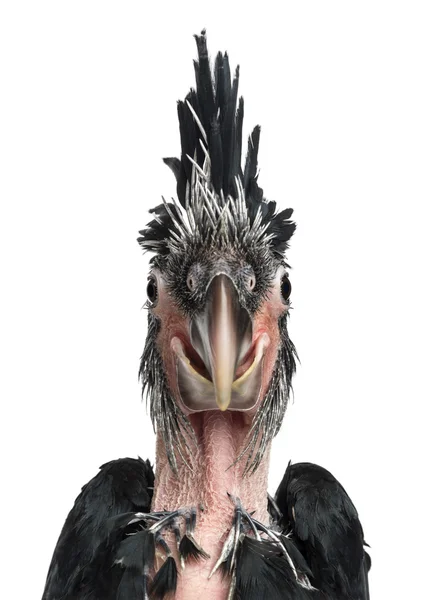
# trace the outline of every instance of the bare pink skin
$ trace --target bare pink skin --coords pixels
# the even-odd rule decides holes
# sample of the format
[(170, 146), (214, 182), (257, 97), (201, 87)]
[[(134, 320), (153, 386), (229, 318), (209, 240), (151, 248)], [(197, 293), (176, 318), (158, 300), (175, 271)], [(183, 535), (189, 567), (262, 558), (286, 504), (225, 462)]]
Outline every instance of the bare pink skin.
[[(198, 467), (193, 473), (181, 462), (177, 479), (172, 472), (166, 458), (161, 437), (157, 443), (156, 483), (153, 504), (154, 511), (171, 510), (188, 506), (204, 506), (204, 512), (199, 512), (195, 534), (196, 540), (211, 557), (196, 563), (187, 563), (183, 573), (180, 569), (176, 596), (176, 600), (226, 600), (230, 582), (229, 578), (222, 578), (219, 571), (209, 580), (209, 573), (219, 557), (227, 534), (232, 525), (234, 505), (228, 497), (227, 492), (240, 498), (243, 506), (249, 512), (256, 511), (254, 517), (264, 523), (268, 523), (267, 504), (267, 483), (269, 450), (254, 476), (242, 477), (246, 459), (229, 469), (239, 453), (250, 425), (244, 425), (243, 414), (228, 412), (210, 411), (190, 417), (197, 430), (199, 445), (195, 452), (194, 462)], [(169, 537), (171, 548), (175, 548), (173, 537)]]
[[(192, 446), (191, 471), (177, 456), (178, 476), (174, 474), (169, 466), (161, 436), (157, 439), (155, 488), (152, 511), (161, 511), (201, 505), (205, 510), (199, 511), (195, 534), (196, 540), (211, 557), (196, 563), (187, 563), (183, 573), (179, 567), (179, 573), (176, 600), (227, 600), (230, 581), (228, 577), (223, 579), (219, 571), (208, 580), (209, 573), (219, 557), (226, 537), (232, 525), (234, 506), (227, 493), (240, 498), (243, 508), (249, 512), (254, 512), (254, 518), (268, 524), (267, 501), (267, 489), (270, 446), (255, 474), (243, 477), (248, 452), (236, 465), (232, 466), (246, 444), (253, 417), (267, 390), (272, 376), (280, 342), (278, 323), (278, 318), (287, 308), (280, 298), (280, 283), (281, 271), (278, 271), (267, 299), (254, 319), (253, 341), (264, 332), (269, 335), (270, 344), (264, 356), (261, 393), (256, 408), (246, 412), (234, 412), (214, 410), (188, 415), (198, 439), (198, 447)], [(161, 320), (161, 327), (158, 339), (158, 346), (162, 354), (170, 389), (176, 399), (179, 395), (174, 359), (170, 350), (172, 337), (177, 336), (184, 340), (188, 339), (188, 323), (179, 311), (157, 272), (159, 299), (153, 311)], [(174, 539), (171, 534), (168, 538), (172, 551), (177, 551)], [(157, 567), (161, 566), (162, 557), (158, 557)]]

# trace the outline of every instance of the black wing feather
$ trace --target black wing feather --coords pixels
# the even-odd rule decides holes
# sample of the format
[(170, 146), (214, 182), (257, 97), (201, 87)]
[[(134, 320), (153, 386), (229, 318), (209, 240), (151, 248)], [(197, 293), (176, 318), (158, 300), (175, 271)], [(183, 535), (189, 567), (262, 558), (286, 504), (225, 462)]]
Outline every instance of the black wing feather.
[(144, 581), (131, 563), (131, 569), (125, 569), (123, 565), (115, 564), (118, 549), (129, 532), (134, 533), (137, 529), (138, 525), (127, 526), (136, 512), (148, 512), (150, 509), (154, 479), (153, 471), (149, 462), (138, 459), (125, 458), (109, 462), (102, 466), (98, 474), (83, 488), (67, 518), (56, 546), (49, 569), (42, 600), (131, 600), (144, 599), (145, 588)]
[(370, 567), (370, 559), (364, 548), (364, 537), (357, 511), (343, 487), (326, 469), (310, 463), (299, 463), (288, 467), (276, 493), (275, 500), (282, 514), (281, 525), (290, 531), (294, 542), (304, 556), (313, 575), (310, 582), (330, 598), (342, 600), (369, 600), (368, 581), (367, 575)]

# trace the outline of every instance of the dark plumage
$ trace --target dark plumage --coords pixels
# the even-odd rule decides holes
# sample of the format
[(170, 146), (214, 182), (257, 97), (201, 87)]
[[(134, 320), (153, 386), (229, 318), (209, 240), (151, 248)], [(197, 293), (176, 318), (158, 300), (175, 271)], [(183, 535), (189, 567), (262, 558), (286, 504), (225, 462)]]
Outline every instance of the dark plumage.
[[(277, 212), (275, 201), (267, 201), (257, 182), (260, 128), (255, 126), (248, 141), (244, 169), (242, 159), (243, 98), (238, 98), (239, 66), (232, 79), (227, 54), (217, 53), (212, 73), (204, 33), (196, 37), (198, 60), (194, 62), (196, 85), (178, 105), (181, 157), (163, 159), (176, 176), (178, 201), (165, 202), (151, 211), (154, 216), (137, 239), (145, 251), (155, 252), (147, 289), (148, 331), (139, 372), (144, 390), (150, 395), (151, 417), (160, 439), (157, 451), (159, 465), (155, 505), (160, 512), (150, 513), (155, 478), (149, 461), (124, 458), (104, 464), (98, 474), (83, 488), (65, 522), (50, 565), (42, 600), (159, 600), (174, 596), (180, 576), (180, 586), (194, 586), (195, 561), (212, 590), (219, 584), (218, 567), (229, 580), (228, 597), (238, 600), (369, 600), (367, 574), (370, 565), (357, 512), (341, 484), (325, 469), (308, 463), (289, 466), (270, 506), (274, 530), (252, 517), (266, 504), (263, 470), (258, 473), (253, 493), (246, 494), (250, 515), (241, 504), (242, 475), (253, 477), (258, 468), (267, 468), (263, 458), (273, 437), (278, 433), (288, 404), (297, 355), (287, 329), (290, 290), (285, 253), (296, 226), (291, 220), (292, 208)], [(232, 502), (233, 523), (210, 574), (204, 544), (213, 544), (208, 553), (217, 552), (230, 516), (223, 501), (226, 491)], [(217, 476), (218, 451), (244, 467), (232, 469), (226, 479)], [(198, 532), (197, 517), (203, 510), (205, 517)], [(155, 552), (160, 545), (162, 560)], [(179, 556), (180, 571), (174, 557)]]
[(149, 461), (126, 458), (109, 462), (102, 466), (99, 473), (83, 488), (67, 518), (56, 546), (50, 566), (42, 600), (110, 600), (114, 599), (125, 600), (144, 600), (144, 595), (134, 595), (136, 590), (140, 591), (143, 587), (142, 577), (135, 567), (138, 563), (138, 558), (134, 556), (128, 571), (124, 565), (114, 564), (123, 550), (127, 534), (133, 532), (136, 527), (127, 525), (136, 511), (149, 512), (154, 482), (154, 475)]
[(177, 578), (178, 576), (176, 563), (173, 557), (169, 556), (157, 572), (148, 589), (149, 593), (149, 598), (152, 600), (161, 600), (166, 597), (175, 593), (177, 584)]
[(275, 500), (282, 514), (281, 525), (292, 534), (294, 542), (303, 554), (312, 573), (311, 583), (330, 597), (342, 600), (365, 600), (369, 599), (367, 576), (370, 565), (370, 559), (364, 548), (364, 537), (357, 511), (343, 487), (326, 469), (310, 463), (289, 464), (275, 496)]
[(179, 546), (179, 553), (185, 561), (188, 560), (193, 560), (198, 561), (202, 559), (206, 559), (210, 557), (196, 542), (192, 535), (185, 534), (181, 540)]
[(235, 600), (312, 600), (320, 597), (315, 591), (306, 589), (297, 583), (292, 569), (278, 546), (273, 541), (259, 541), (247, 536), (240, 546), (238, 554), (238, 564), (236, 572)]
[(153, 565), (155, 554), (155, 538), (154, 534), (150, 533), (148, 529), (143, 529), (125, 537), (125, 538), (120, 544), (115, 555), (115, 559), (122, 567), (131, 569), (142, 574), (147, 565)]

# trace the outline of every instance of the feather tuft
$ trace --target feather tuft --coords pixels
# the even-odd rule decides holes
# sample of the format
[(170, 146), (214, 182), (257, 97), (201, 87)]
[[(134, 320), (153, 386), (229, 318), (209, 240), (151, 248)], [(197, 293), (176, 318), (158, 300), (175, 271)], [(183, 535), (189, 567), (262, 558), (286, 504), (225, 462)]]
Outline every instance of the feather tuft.
[(173, 557), (169, 556), (157, 572), (148, 588), (148, 595), (151, 600), (161, 600), (169, 595), (175, 594), (178, 575), (176, 563)]
[[(230, 220), (234, 224), (227, 232), (228, 241), (234, 243), (241, 231), (244, 246), (259, 242), (264, 243), (277, 260), (282, 260), (296, 226), (291, 220), (291, 208), (277, 214), (275, 202), (266, 200), (257, 182), (260, 127), (256, 126), (249, 137), (247, 154), (243, 173), (241, 164), (242, 132), (244, 113), (244, 103), (241, 97), (238, 103), (239, 66), (235, 70), (232, 82), (228, 55), (217, 53), (212, 74), (207, 48), (205, 31), (195, 37), (199, 59), (195, 63), (196, 88), (190, 90), (184, 101), (179, 101), (177, 106), (181, 143), (181, 158), (165, 158), (164, 162), (170, 167), (176, 177), (178, 201), (184, 212), (192, 212), (196, 228), (190, 235), (174, 237), (178, 224), (188, 217), (184, 214), (169, 215), (158, 207), (154, 211), (157, 217), (141, 231), (138, 240), (143, 249), (165, 256), (175, 253), (182, 256), (184, 250), (188, 252), (193, 243), (200, 246), (203, 239), (214, 241), (225, 242), (220, 232), (222, 228), (220, 221), (214, 223), (202, 208), (198, 182), (202, 183), (210, 200), (212, 212), (219, 215), (225, 204), (225, 199), (229, 198), (241, 208), (241, 203), (245, 202), (245, 209), (236, 212), (244, 218)], [(256, 218), (260, 213), (263, 218), (256, 228)], [(255, 225), (254, 236), (246, 235)], [(242, 191), (238, 196), (238, 184)], [(190, 193), (190, 202), (188, 202), (188, 189)]]
[(196, 541), (191, 534), (185, 534), (181, 540), (179, 547), (179, 552), (185, 561), (190, 560), (198, 561), (202, 559), (206, 559), (211, 558)]

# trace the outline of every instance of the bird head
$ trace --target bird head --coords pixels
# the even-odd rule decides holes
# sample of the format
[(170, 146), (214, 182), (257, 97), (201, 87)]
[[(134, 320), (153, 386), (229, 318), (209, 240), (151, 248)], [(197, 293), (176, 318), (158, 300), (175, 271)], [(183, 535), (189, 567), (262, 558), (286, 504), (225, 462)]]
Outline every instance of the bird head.
[(155, 427), (163, 438), (170, 466), (176, 471), (178, 457), (187, 463), (190, 455), (189, 442), (194, 439), (195, 424), (199, 414), (209, 411), (234, 411), (250, 424), (246, 443), (240, 455), (248, 454), (245, 471), (254, 471), (260, 463), (268, 444), (279, 430), (286, 408), (295, 366), (296, 351), (288, 336), (287, 325), (291, 286), (285, 256), (289, 240), (297, 226), (291, 220), (292, 209), (277, 212), (275, 202), (266, 200), (257, 182), (257, 162), (260, 128), (256, 126), (249, 138), (244, 168), (241, 156), (244, 103), (242, 97), (237, 101), (239, 73), (238, 66), (232, 82), (227, 54), (217, 53), (213, 73), (208, 58), (205, 32), (196, 37), (199, 60), (195, 62), (196, 86), (178, 106), (182, 157), (163, 159), (176, 176), (178, 201), (165, 201), (152, 210), (153, 219), (140, 234), (139, 242), (145, 251), (154, 252), (147, 284), (148, 333), (140, 367), (140, 377), (150, 397), (151, 416)]

